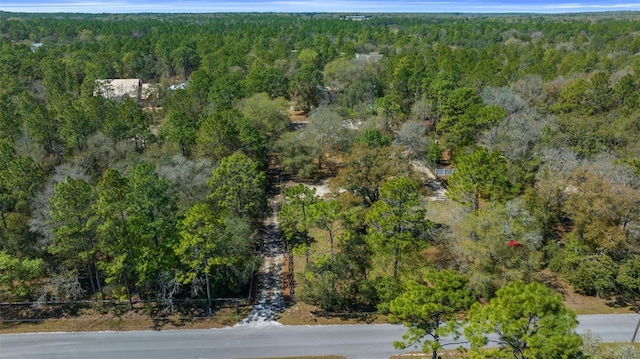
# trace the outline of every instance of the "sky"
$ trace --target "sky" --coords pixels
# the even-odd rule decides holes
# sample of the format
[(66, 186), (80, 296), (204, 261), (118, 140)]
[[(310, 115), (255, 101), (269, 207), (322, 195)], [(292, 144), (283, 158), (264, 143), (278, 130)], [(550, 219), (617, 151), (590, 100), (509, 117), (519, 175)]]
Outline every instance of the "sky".
[(436, 0), (431, 1), (409, 0), (348, 0), (344, 1), (336, 0), (237, 0), (209, 1), (191, 0), (179, 1), (157, 0), (57, 0), (53, 1), (39, 0), (0, 0), (0, 11), (41, 13), (46, 12), (101, 13), (165, 13), (242, 12), (335, 12), (346, 13), (363, 12), (438, 13), (564, 13), (606, 11), (623, 11), (627, 10), (640, 11), (640, 2), (620, 0), (537, 0), (462, 0), (458, 1)]

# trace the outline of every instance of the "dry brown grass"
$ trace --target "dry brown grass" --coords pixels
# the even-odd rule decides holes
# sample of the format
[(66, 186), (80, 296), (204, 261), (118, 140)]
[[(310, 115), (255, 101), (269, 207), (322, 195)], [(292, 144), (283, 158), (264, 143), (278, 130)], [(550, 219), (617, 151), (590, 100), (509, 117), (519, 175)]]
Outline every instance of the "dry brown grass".
[[(65, 314), (61, 317), (21, 322), (0, 322), (0, 334), (36, 332), (52, 332), (107, 331), (197, 329), (219, 328), (233, 325), (249, 314), (250, 306), (235, 308), (224, 308), (217, 311), (210, 317), (191, 317), (176, 315), (161, 317), (151, 317), (140, 309), (118, 315), (111, 311), (102, 314), (95, 310), (85, 310), (76, 315)], [(316, 325), (339, 324), (384, 323), (388, 322), (386, 316), (375, 314), (345, 313), (331, 314), (322, 314), (318, 307), (303, 303), (293, 303), (280, 314), (278, 321), (286, 325)], [(567, 307), (579, 314), (607, 314), (634, 313), (630, 308), (612, 306), (608, 301), (593, 297), (584, 296), (576, 293), (568, 286), (555, 278), (560, 287), (556, 289), (562, 293)], [(6, 320), (6, 315), (1, 318)]]
[(459, 213), (465, 207), (456, 202), (452, 201), (430, 201), (427, 205), (427, 215), (430, 220), (434, 222), (443, 224), (450, 225), (454, 224), (459, 218)]
[(629, 307), (624, 307), (618, 306), (613, 302), (599, 298), (581, 295), (570, 290), (570, 292), (562, 295), (566, 306), (578, 315), (595, 314), (630, 314), (637, 313)]
[[(446, 351), (438, 353), (438, 357), (442, 359), (465, 359), (471, 357), (471, 353), (468, 351), (446, 350)], [(412, 352), (392, 356), (388, 359), (431, 359), (431, 354), (424, 353), (418, 352)], [(601, 353), (609, 351), (624, 346), (633, 345), (636, 349), (640, 350), (640, 343), (632, 343), (634, 344), (618, 342), (616, 343), (604, 343), (600, 344)], [(483, 349), (488, 352), (499, 350), (495, 348), (489, 349)], [(609, 358), (609, 356), (604, 356), (596, 355), (595, 358)]]
[(277, 320), (284, 325), (318, 325), (341, 324), (361, 324), (366, 323), (370, 324), (377, 323), (388, 323), (387, 316), (373, 313), (323, 313), (318, 307), (303, 303), (294, 303), (286, 309)]
[[(454, 359), (471, 358), (470, 353), (466, 352), (461, 352), (457, 350), (446, 350), (438, 353), (438, 357), (442, 359)], [(424, 353), (418, 352), (412, 352), (410, 353), (406, 353), (398, 355), (391, 356), (390, 359), (430, 359), (432, 358), (431, 354)]]
[(43, 319), (22, 319), (22, 321), (5, 321), (0, 323), (0, 334), (36, 332), (69, 332), (92, 331), (117, 331), (150, 330), (197, 329), (219, 328), (233, 325), (243, 318), (247, 316), (251, 308), (248, 306), (236, 308), (223, 308), (216, 311), (209, 317), (196, 317), (177, 314), (165, 316), (153, 317), (146, 314), (142, 309), (136, 309), (119, 315), (111, 310), (105, 313), (92, 309), (83, 310), (76, 315), (66, 315), (59, 317), (51, 317)]
[(622, 314), (635, 313), (631, 307), (619, 304), (612, 300), (605, 299), (591, 296), (586, 296), (575, 292), (572, 286), (566, 283), (556, 275), (548, 270), (545, 270), (540, 273), (540, 280), (554, 289), (563, 296), (564, 302), (566, 306), (578, 315), (595, 314)]

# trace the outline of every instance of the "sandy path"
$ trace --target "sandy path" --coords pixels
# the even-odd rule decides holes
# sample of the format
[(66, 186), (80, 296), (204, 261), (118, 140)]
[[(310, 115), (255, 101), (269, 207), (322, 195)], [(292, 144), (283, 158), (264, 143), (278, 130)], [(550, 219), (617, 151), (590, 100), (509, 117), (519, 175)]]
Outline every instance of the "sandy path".
[[(271, 216), (265, 220), (265, 232), (262, 239), (261, 252), (264, 258), (263, 264), (258, 278), (259, 288), (257, 302), (254, 306), (249, 316), (235, 326), (252, 326), (256, 327), (282, 325), (276, 321), (277, 316), (284, 308), (283, 282), (284, 250), (279, 226), (278, 213), (280, 195), (278, 194), (270, 199), (271, 210), (272, 212)], [(275, 192), (278, 193), (280, 189), (276, 188)]]
[(447, 190), (441, 181), (437, 177), (433, 171), (423, 162), (415, 160), (414, 161), (410, 161), (410, 163), (414, 169), (414, 170), (424, 174), (429, 178), (426, 183), (426, 186), (432, 191), (432, 195), (426, 198), (430, 201), (449, 200), (447, 196)]

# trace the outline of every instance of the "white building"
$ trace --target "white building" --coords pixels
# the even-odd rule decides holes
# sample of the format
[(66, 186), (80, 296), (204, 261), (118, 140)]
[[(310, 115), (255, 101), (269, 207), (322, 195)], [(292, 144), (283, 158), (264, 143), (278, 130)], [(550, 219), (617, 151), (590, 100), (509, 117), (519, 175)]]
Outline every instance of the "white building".
[(94, 95), (100, 95), (106, 98), (117, 100), (125, 100), (127, 97), (137, 101), (141, 99), (143, 85), (140, 79), (101, 79), (96, 81), (96, 87), (94, 91)]

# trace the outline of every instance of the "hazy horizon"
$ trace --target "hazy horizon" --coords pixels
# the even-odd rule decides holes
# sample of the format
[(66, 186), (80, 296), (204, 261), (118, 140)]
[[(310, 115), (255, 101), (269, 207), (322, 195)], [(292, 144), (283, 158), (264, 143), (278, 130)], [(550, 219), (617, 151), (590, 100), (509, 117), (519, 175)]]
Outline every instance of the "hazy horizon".
[(640, 3), (622, 2), (583, 1), (579, 2), (544, 0), (536, 3), (499, 0), (495, 1), (470, 0), (462, 1), (417, 1), (407, 0), (399, 1), (329, 0), (325, 1), (291, 0), (206, 1), (191, 0), (178, 2), (162, 0), (135, 0), (97, 1), (68, 0), (64, 1), (0, 0), (0, 11), (39, 13), (56, 13), (60, 12), (75, 13), (197, 13), (220, 12), (279, 12), (288, 13), (311, 12), (344, 13), (568, 13), (622, 11), (640, 11)]

